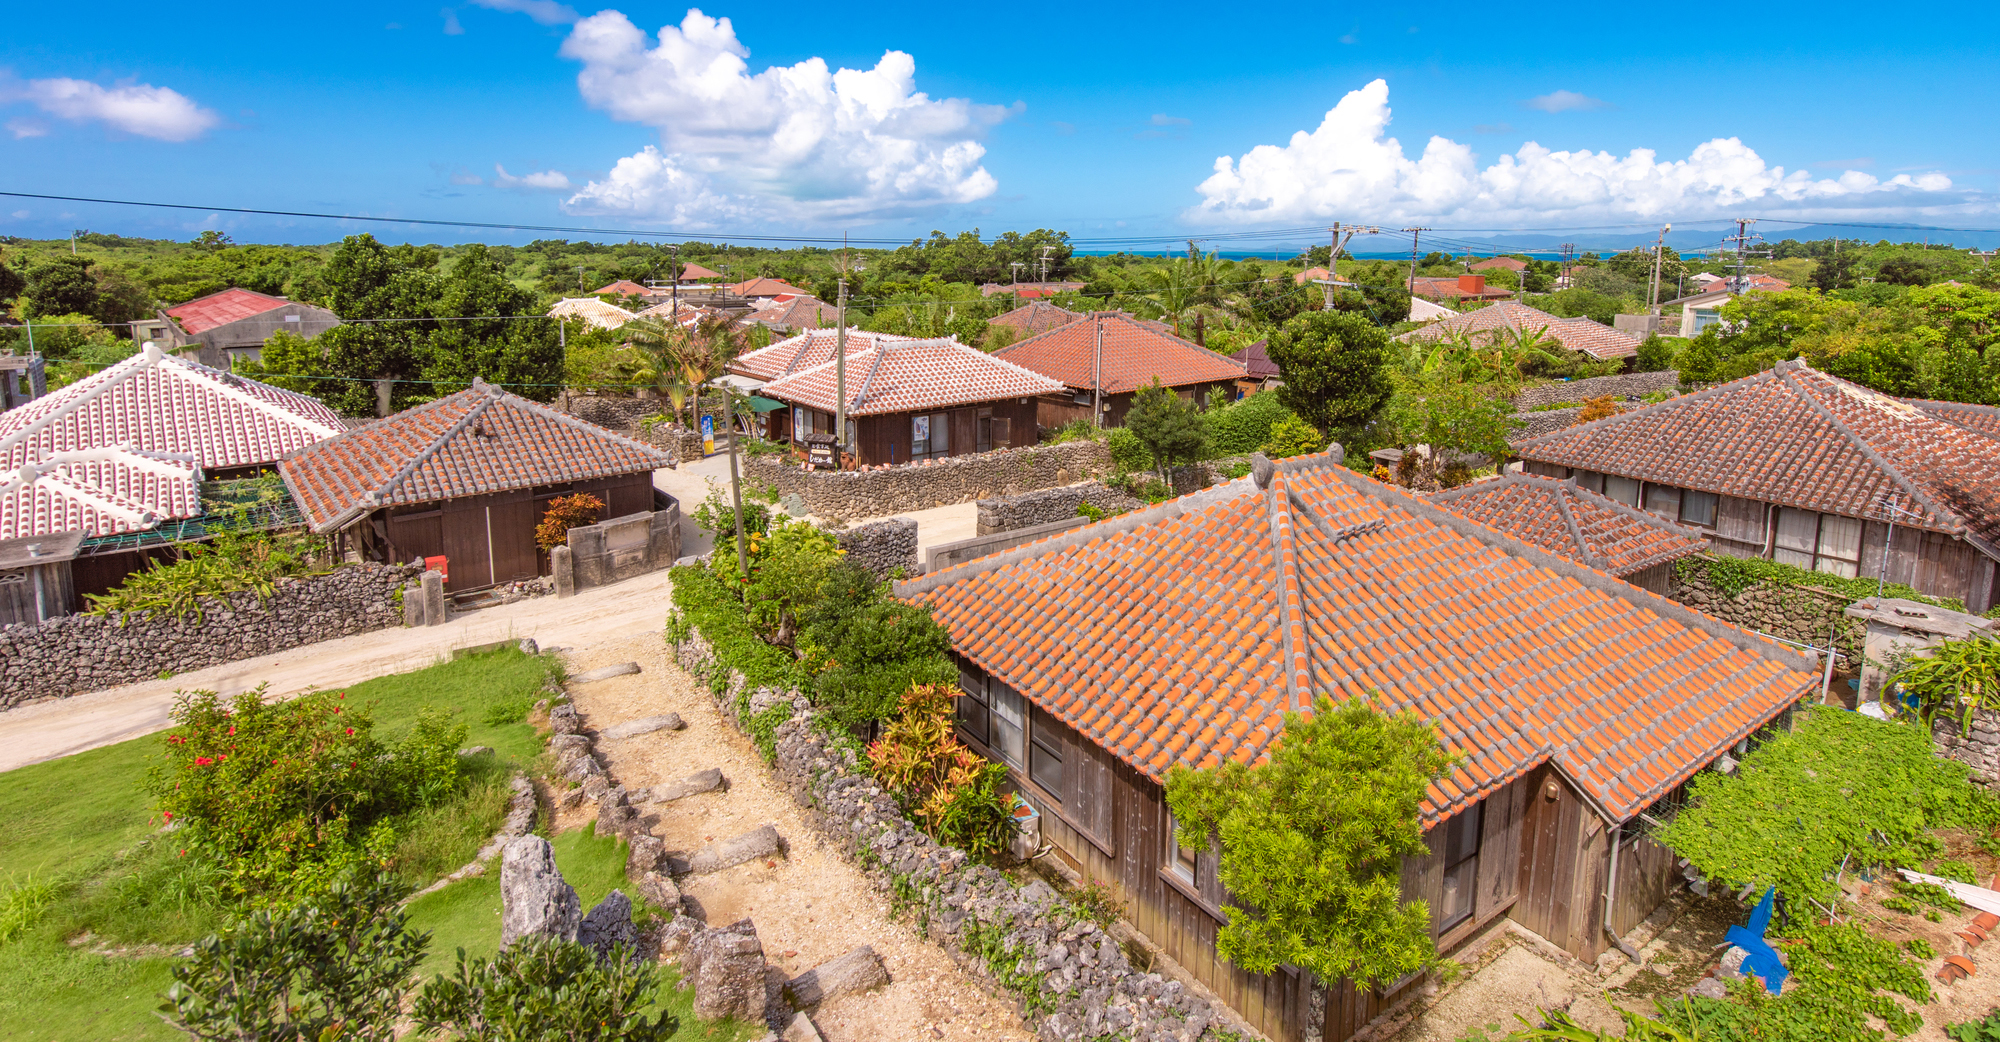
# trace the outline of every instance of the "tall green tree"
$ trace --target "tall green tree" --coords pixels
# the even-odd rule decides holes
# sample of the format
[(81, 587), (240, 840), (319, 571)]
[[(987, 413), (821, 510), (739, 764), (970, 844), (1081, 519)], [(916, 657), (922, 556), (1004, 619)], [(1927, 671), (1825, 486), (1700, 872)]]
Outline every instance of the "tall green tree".
[(438, 394), (467, 387), (475, 376), (537, 401), (551, 401), (561, 389), (564, 362), (555, 321), (541, 316), (536, 296), (515, 286), (491, 259), (485, 246), (476, 244), (456, 259), (449, 274), (442, 280), (434, 308), (439, 316), (482, 316), (471, 320), (456, 318), (438, 323), (423, 350), (422, 376), (437, 385)]
[(1215, 769), (1170, 768), (1165, 797), (1178, 825), (1175, 842), (1201, 850), (1220, 844), (1219, 880), (1242, 904), (1225, 906), (1229, 921), (1218, 934), (1218, 949), (1230, 962), (1252, 972), (1269, 972), (1286, 963), (1307, 969), (1322, 981), (1388, 982), (1423, 968), (1435, 958), (1426, 902), (1401, 900), (1402, 858), (1427, 852), (1418, 813), (1427, 788), (1453, 766), (1430, 724), (1414, 714), (1383, 714), (1359, 697), (1339, 704), (1322, 694), (1309, 713), (1287, 712), (1283, 734), (1265, 762), (1253, 767), (1231, 759)]
[(1295, 316), (1270, 338), (1266, 353), (1279, 368), (1284, 382), (1276, 390), (1280, 402), (1319, 431), (1344, 443), (1351, 442), (1376, 418), (1394, 390), (1387, 372), (1389, 341), (1387, 333), (1357, 313), (1318, 311)]
[(94, 261), (84, 258), (58, 254), (44, 258), (28, 269), (24, 298), (29, 316), (40, 317), (73, 314), (94, 314), (99, 290), (90, 270)]
[(1156, 375), (1152, 384), (1137, 391), (1132, 405), (1124, 417), (1124, 427), (1132, 433), (1146, 449), (1161, 480), (1170, 484), (1168, 468), (1177, 464), (1191, 463), (1201, 458), (1207, 443), (1207, 431), (1201, 416), (1193, 403), (1182, 399), (1173, 389), (1163, 386)]

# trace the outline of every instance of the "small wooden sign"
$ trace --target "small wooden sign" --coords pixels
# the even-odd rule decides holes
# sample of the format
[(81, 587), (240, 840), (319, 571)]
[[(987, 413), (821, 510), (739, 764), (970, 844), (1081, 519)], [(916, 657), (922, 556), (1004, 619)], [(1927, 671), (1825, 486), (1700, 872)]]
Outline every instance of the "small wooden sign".
[(808, 462), (816, 467), (836, 467), (836, 462), (833, 444), (816, 444), (808, 445)]

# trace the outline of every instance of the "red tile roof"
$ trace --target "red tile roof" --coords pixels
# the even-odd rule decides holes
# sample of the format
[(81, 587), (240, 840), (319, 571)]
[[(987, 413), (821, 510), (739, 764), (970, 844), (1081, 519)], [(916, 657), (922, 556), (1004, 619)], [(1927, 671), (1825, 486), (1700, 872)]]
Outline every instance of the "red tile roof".
[(1330, 454), (1279, 462), (1261, 488), (1252, 477), (900, 584), (898, 594), (929, 604), (959, 653), (1154, 780), (1173, 766), (1258, 761), (1280, 736), (1285, 711), (1308, 709), (1313, 697), (1362, 698), (1428, 718), (1463, 764), (1430, 788), (1423, 815), (1432, 824), (1550, 760), (1615, 819), (1625, 821), (1814, 688), (1818, 680), (1807, 657), (1708, 616), (1506, 537), (1396, 489), (1351, 473)]
[[(883, 343), (849, 353), (846, 374), (850, 416), (896, 413), (1063, 392), (1061, 383), (960, 343), (954, 338)], [(833, 412), (837, 403), (835, 365), (830, 361), (770, 382), (758, 391), (759, 395)]]
[(1473, 263), (1471, 267), (1474, 271), (1501, 268), (1518, 272), (1526, 270), (1526, 263), (1511, 257), (1500, 256), (1485, 259)]
[(765, 277), (755, 277), (728, 287), (733, 294), (746, 297), (766, 297), (789, 293), (799, 293), (800, 289), (780, 279)]
[(647, 296), (657, 291), (630, 280), (621, 279), (592, 291), (592, 295), (641, 296)]
[(671, 458), (649, 446), (476, 380), (471, 388), (404, 411), (292, 454), (280, 462), (280, 472), (315, 532), (335, 531), (368, 511), (384, 506), (431, 502), (530, 487), (650, 471), (672, 466)]
[(270, 311), (292, 302), (282, 298), (235, 287), (227, 289), (166, 309), (166, 313), (177, 321), (183, 332), (189, 335), (197, 335), (213, 328)]
[(690, 279), (694, 280), (722, 278), (722, 274), (700, 265), (691, 262), (681, 265), (678, 278), (686, 280)]
[[(730, 372), (768, 381), (833, 360), (838, 337), (838, 330), (820, 328), (807, 330), (763, 348), (744, 353), (729, 363), (727, 368)], [(877, 342), (888, 343), (909, 341), (915, 338), (891, 334), (862, 331), (850, 328), (847, 332), (847, 353), (850, 358), (858, 352), (872, 348)]]
[(1917, 399), (1905, 399), (1908, 403), (1917, 407), (1935, 419), (1956, 425), (2000, 440), (2000, 408), (1991, 406)]
[(1793, 361), (1743, 379), (1517, 443), (1513, 450), (1521, 458), (1850, 517), (1880, 517), (1883, 498), (1918, 515), (1914, 526), (1967, 538), (2000, 558), (2000, 442), (1971, 428), (1938, 419), (1929, 409), (1880, 394)]
[(1626, 578), (1645, 569), (1705, 550), (1708, 544), (1699, 532), (1576, 486), (1575, 481), (1509, 473), (1492, 480), (1482, 481), (1429, 496), (1430, 500), (1478, 523), (1584, 565)]
[(774, 298), (774, 306), (755, 310), (743, 318), (747, 322), (787, 330), (817, 329), (834, 325), (839, 317), (839, 309), (811, 295), (800, 293), (788, 297), (783, 295)]
[(1150, 385), (1156, 376), (1167, 387), (1240, 379), (1247, 375), (1242, 363), (1173, 335), (1157, 323), (1144, 321), (1122, 312), (1093, 312), (1086, 320), (1069, 323), (996, 351), (997, 356), (1060, 381), (1071, 388), (1094, 388), (1098, 330), (1102, 329), (1101, 368), (1102, 390), (1112, 395)]
[(1431, 277), (1418, 276), (1410, 283), (1412, 295), (1440, 299), (1451, 299), (1500, 300), (1514, 296), (1514, 292), (1503, 288), (1483, 285), (1483, 275), (1477, 288), (1468, 287), (1458, 276)]
[(1601, 360), (1635, 356), (1639, 345), (1639, 339), (1586, 318), (1563, 318), (1517, 302), (1504, 301), (1441, 320), (1403, 335), (1407, 338), (1434, 340), (1461, 333), (1471, 336), (1503, 330), (1523, 332), (1541, 330), (1570, 350), (1583, 352)]
[(98, 373), (0, 415), (0, 472), (8, 476), (0, 489), (0, 539), (82, 529), (93, 537), (143, 529), (162, 519), (201, 514), (196, 491), (201, 472), (271, 463), (286, 453), (343, 432), (341, 419), (316, 399), (222, 372), (151, 348)]
[(1028, 335), (1034, 335), (1082, 319), (1083, 315), (1043, 301), (1035, 300), (988, 320), (988, 325), (1013, 327)]
[(1314, 265), (1294, 275), (1295, 284), (1301, 285), (1318, 280), (1330, 280), (1334, 276), (1324, 267)]

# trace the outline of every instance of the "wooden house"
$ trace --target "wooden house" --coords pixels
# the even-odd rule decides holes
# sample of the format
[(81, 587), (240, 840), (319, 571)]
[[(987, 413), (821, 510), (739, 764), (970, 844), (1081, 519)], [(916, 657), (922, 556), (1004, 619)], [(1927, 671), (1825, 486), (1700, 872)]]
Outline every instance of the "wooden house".
[(71, 568), (78, 595), (107, 591), (176, 541), (204, 536), (203, 484), (251, 477), (267, 472), (283, 454), (344, 432), (342, 420), (317, 399), (198, 364), (149, 345), (134, 357), (0, 415), (0, 539), (39, 537), (79, 531), (85, 539)]
[(1075, 419), (1091, 421), (1094, 403), (1101, 411), (1099, 422), (1105, 426), (1119, 426), (1137, 391), (1157, 380), (1199, 406), (1206, 403), (1210, 390), (1220, 389), (1232, 400), (1247, 373), (1243, 363), (1175, 335), (1166, 326), (1116, 311), (1097, 312), (1033, 336), (995, 352), (995, 356), (1060, 382), (1064, 389), (1040, 398), (1036, 418), (1042, 429), (1055, 429)]
[(74, 612), (78, 606), (71, 570), (71, 565), (82, 545), (84, 536), (79, 530), (59, 534), (0, 539), (0, 627), (11, 625), (31, 625)]
[[(906, 463), (1037, 444), (1036, 399), (1062, 390), (1060, 383), (948, 338), (921, 340), (876, 338), (858, 351), (850, 340), (846, 366), (848, 465), (859, 466)], [(771, 439), (805, 449), (834, 435), (837, 399), (836, 363), (830, 359), (766, 382), (756, 393), (789, 407), (772, 413)]]
[(601, 520), (655, 510), (654, 470), (672, 467), (671, 458), (657, 449), (476, 380), (473, 387), (399, 413), (286, 456), (278, 467), (313, 532), (334, 536), (343, 550), (355, 549), (366, 559), (389, 563), (446, 557), (446, 589), (455, 594), (542, 575), (548, 563), (533, 533), (554, 497), (590, 492), (605, 503)]
[(1791, 361), (1760, 374), (1514, 444), (1530, 473), (1576, 480), (1579, 486), (1699, 529), (1717, 554), (1765, 558), (1842, 577), (1883, 578), (1932, 596), (1958, 598), (1976, 615), (1996, 603), (1996, 561), (2000, 561), (2000, 410), (1982, 406), (1899, 400)]
[(160, 311), (157, 316), (166, 322), (167, 348), (212, 368), (228, 370), (236, 360), (259, 361), (266, 339), (282, 331), (309, 339), (342, 322), (338, 315), (324, 307), (233, 287)]
[(1508, 473), (1429, 496), (1430, 501), (1512, 537), (1588, 567), (1604, 570), (1644, 589), (1666, 596), (1671, 592), (1674, 561), (1703, 551), (1707, 544), (1698, 530), (1682, 526), (1674, 519), (1648, 513), (1577, 486), (1574, 479), (1565, 481), (1516, 473)]
[(1419, 981), (1317, 981), (1293, 968), (1253, 975), (1218, 956), (1215, 940), (1233, 902), (1217, 878), (1218, 851), (1177, 847), (1161, 788), (1169, 767), (1257, 761), (1282, 737), (1283, 717), (1323, 695), (1426, 716), (1460, 764), (1431, 786), (1419, 812), (1429, 852), (1403, 864), (1403, 896), (1429, 902), (1432, 940), (1447, 952), (1506, 916), (1587, 962), (1636, 926), (1683, 879), (1670, 852), (1643, 834), (1649, 819), (1671, 817), (1681, 787), (1695, 772), (1781, 718), (1817, 685), (1813, 659), (1347, 470), (1335, 451), (1273, 463), (1255, 456), (1252, 476), (896, 585), (898, 595), (929, 606), (951, 635), (962, 673), (956, 732), (971, 747), (1008, 767), (1011, 784), (1037, 811), (1052, 860), (1076, 875), (1112, 883), (1141, 934), (1268, 1037), (1345, 1041)]

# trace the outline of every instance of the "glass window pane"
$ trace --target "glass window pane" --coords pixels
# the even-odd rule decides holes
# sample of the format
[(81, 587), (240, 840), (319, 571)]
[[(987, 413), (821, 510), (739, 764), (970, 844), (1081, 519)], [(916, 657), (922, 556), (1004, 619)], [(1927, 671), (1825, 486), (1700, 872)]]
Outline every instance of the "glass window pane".
[(948, 416), (943, 413), (930, 418), (932, 431), (931, 444), (931, 451), (935, 454), (948, 454), (950, 448), (949, 441), (950, 422)]
[(1447, 864), (1454, 864), (1476, 855), (1479, 851), (1483, 804), (1459, 814), (1446, 824), (1445, 858)]
[(1439, 911), (1440, 929), (1447, 929), (1470, 918), (1473, 909), (1477, 870), (1477, 858), (1475, 857), (1445, 870), (1443, 882), (1443, 891)]
[(967, 694), (955, 699), (956, 719), (960, 728), (973, 738), (983, 743), (988, 741), (990, 713), (987, 706), (974, 696)]
[(1809, 552), (1788, 549), (1780, 547), (1774, 550), (1772, 559), (1777, 562), (1808, 570), (1812, 569), (1814, 561), (1814, 555)]
[(930, 434), (930, 416), (917, 416), (912, 418), (912, 458), (926, 454), (930, 451), (928, 445)]
[(1852, 562), (1859, 560), (1862, 531), (1862, 522), (1858, 519), (1829, 514), (1821, 514), (1818, 553), (1823, 557), (1829, 556)]
[(1821, 573), (1841, 576), (1847, 578), (1858, 578), (1858, 568), (1856, 563), (1831, 557), (1819, 557), (1816, 562), (1814, 570)]
[(1060, 803), (1063, 791), (1063, 764), (1059, 754), (1037, 737), (1031, 741), (1030, 778), (1054, 800)]
[(1682, 493), (1680, 520), (1684, 523), (1707, 526), (1714, 526), (1719, 497), (1714, 494), (1689, 490)]
[(1646, 510), (1666, 519), (1676, 519), (1680, 515), (1682, 494), (1680, 489), (1670, 486), (1648, 484), (1645, 492)]
[(1808, 555), (1808, 562), (1801, 567), (1811, 568), (1809, 557), (1816, 548), (1819, 515), (1815, 512), (1782, 507), (1778, 512), (1776, 546), (1783, 549), (1802, 552)]
[(1167, 816), (1167, 843), (1169, 850), (1168, 864), (1173, 872), (1186, 882), (1192, 883), (1195, 878), (1196, 869), (1194, 849), (1179, 845), (1176, 836), (1179, 824), (1170, 811)]
[(992, 714), (992, 747), (1002, 760), (1017, 769), (1024, 766), (1023, 750), (1023, 703), (1019, 693), (995, 680), (988, 689)]
[(1604, 475), (1598, 472), (1584, 471), (1578, 471), (1575, 475), (1580, 488), (1602, 494), (1604, 490)]
[(1635, 479), (1612, 475), (1605, 475), (1603, 493), (1606, 497), (1630, 506), (1638, 506), (1639, 482)]

